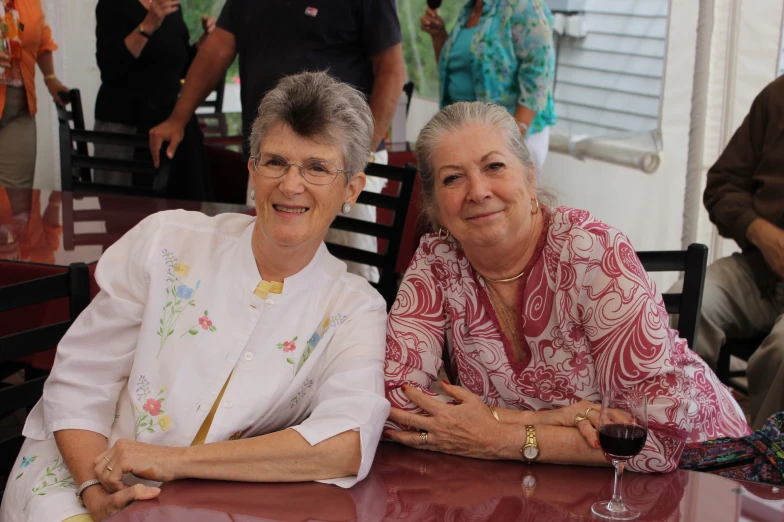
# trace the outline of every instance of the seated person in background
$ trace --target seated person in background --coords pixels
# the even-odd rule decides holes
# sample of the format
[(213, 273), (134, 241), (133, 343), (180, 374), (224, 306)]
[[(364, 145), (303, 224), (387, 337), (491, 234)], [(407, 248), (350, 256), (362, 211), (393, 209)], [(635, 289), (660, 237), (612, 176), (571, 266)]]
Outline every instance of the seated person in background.
[(695, 351), (715, 368), (720, 349), (728, 337), (747, 337), (768, 335), (749, 360), (747, 370), (752, 427), (758, 430), (769, 416), (784, 409), (784, 322), (780, 321), (784, 307), (784, 172), (784, 76), (769, 84), (755, 99), (749, 113), (717, 161), (709, 170), (703, 199), (711, 219), (722, 236), (733, 239), (743, 251), (715, 261), (707, 270)]
[[(95, 104), (95, 131), (146, 135), (150, 129), (167, 118), (177, 101), (182, 81), (198, 48), (215, 26), (215, 20), (202, 16), (203, 35), (194, 45), (190, 45), (190, 37), (178, 0), (100, 0), (96, 7), (96, 57), (102, 80)], [(195, 116), (187, 121), (184, 141), (174, 163), (167, 196), (183, 199), (207, 200), (211, 190), (204, 165), (203, 137)], [(134, 148), (117, 145), (95, 144), (96, 156), (128, 160), (134, 159)], [(131, 173), (97, 170), (94, 174), (96, 182), (125, 185), (131, 185)]]
[[(385, 430), (385, 437), (415, 447), (486, 459), (521, 459), (521, 448), (526, 441), (526, 426), (533, 426), (539, 451), (537, 461), (572, 464), (608, 465), (595, 434), (602, 394), (609, 389), (635, 388), (648, 399), (648, 439), (642, 452), (628, 462), (631, 470), (662, 473), (676, 468), (685, 444), (721, 437), (742, 437), (750, 432), (740, 407), (702, 359), (670, 328), (662, 297), (641, 264), (626, 235), (582, 210), (546, 205), (537, 189), (532, 163), (514, 118), (502, 107), (478, 102), (460, 102), (442, 109), (421, 131), (416, 147), (423, 184), (422, 209), (440, 232), (424, 237), (406, 274), (388, 321), (385, 377), (395, 430)], [(460, 403), (449, 406), (431, 396), (430, 386), (441, 370), (443, 350), (448, 351), (446, 372), (454, 384), (442, 383), (443, 392)], [(399, 431), (402, 426), (424, 431)]]
[[(253, 158), (249, 164), (258, 217), (227, 213), (211, 219), (197, 212), (171, 211), (151, 215), (106, 251), (95, 272), (101, 291), (60, 342), (53, 371), (24, 428), (25, 440), (4, 495), (0, 515), (2, 522), (59, 522), (86, 512), (99, 522), (133, 501), (158, 496), (157, 483), (185, 477), (264, 482), (325, 481), (347, 488), (367, 476), (389, 406), (383, 395), (383, 347), (386, 313), (385, 301), (363, 278), (347, 273), (345, 264), (328, 253), (322, 241), (333, 218), (353, 205), (362, 189), (373, 130), (372, 114), (360, 93), (322, 73), (306, 73), (285, 78), (262, 100), (251, 136)], [(84, 507), (77, 502), (76, 491), (81, 491)]]
[(0, 187), (0, 259), (6, 259), (48, 264), (55, 264), (55, 251), (59, 248), (62, 231), (60, 220), (62, 195), (58, 192), (51, 192), (45, 210), (41, 211), (41, 191), (30, 189), (14, 189)]

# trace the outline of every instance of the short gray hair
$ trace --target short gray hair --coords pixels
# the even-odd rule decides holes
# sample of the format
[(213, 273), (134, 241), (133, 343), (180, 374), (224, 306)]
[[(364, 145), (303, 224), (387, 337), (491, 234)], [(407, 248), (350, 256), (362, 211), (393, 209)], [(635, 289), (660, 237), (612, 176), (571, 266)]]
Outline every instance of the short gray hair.
[(353, 175), (364, 170), (370, 157), (374, 123), (372, 114), (363, 94), (354, 88), (335, 79), (325, 72), (305, 72), (282, 78), (275, 87), (266, 94), (259, 105), (257, 116), (252, 126), (250, 142), (251, 157), (259, 154), (262, 142), (271, 127), (277, 123), (284, 123), (291, 127), (298, 135), (342, 148), (346, 181), (350, 180)]
[(503, 106), (477, 101), (475, 102), (457, 102), (442, 109), (430, 120), (420, 132), (415, 146), (420, 174), (423, 183), (422, 192), (422, 216), (434, 229), (440, 226), (436, 218), (434, 195), (435, 172), (432, 162), (432, 155), (438, 141), (444, 133), (458, 130), (471, 123), (477, 122), (493, 126), (504, 132), (510, 149), (524, 167), (528, 183), (532, 185), (532, 181), (535, 177), (535, 167), (515, 119)]

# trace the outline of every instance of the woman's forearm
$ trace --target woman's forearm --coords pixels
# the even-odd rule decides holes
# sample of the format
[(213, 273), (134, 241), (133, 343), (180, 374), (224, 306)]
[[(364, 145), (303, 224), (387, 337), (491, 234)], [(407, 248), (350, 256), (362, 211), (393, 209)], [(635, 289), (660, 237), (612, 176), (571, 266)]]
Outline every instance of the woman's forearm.
[(279, 432), (242, 440), (207, 444), (185, 448), (179, 455), (174, 466), (173, 473), (176, 478), (192, 478), (260, 482), (298, 482), (343, 477), (357, 474), (361, 463), (361, 446), (359, 431), (347, 431), (312, 446), (295, 430), (287, 429)]
[[(601, 449), (589, 447), (583, 436), (576, 428), (545, 425), (535, 425), (537, 442), (540, 452), (537, 462), (560, 464), (575, 464), (579, 465), (606, 466), (610, 465)], [(520, 450), (524, 445), (526, 440), (525, 424), (520, 423), (503, 423), (501, 431), (501, 443), (498, 450), (499, 459), (523, 460)]]
[(140, 34), (136, 28), (124, 40), (125, 45), (128, 50), (134, 57), (134, 58), (138, 58), (148, 41), (148, 38)]
[(67, 467), (76, 484), (81, 484), (86, 481), (95, 478), (94, 469), (94, 461), (95, 457), (106, 451), (108, 447), (107, 439), (102, 435), (92, 431), (71, 429), (56, 431), (54, 435), (57, 446), (65, 461)]
[[(527, 134), (528, 130), (534, 119), (537, 113), (529, 108), (522, 105), (517, 105), (515, 112), (514, 117), (516, 121), (517, 121), (524, 138)], [(524, 125), (520, 125), (521, 122)]]

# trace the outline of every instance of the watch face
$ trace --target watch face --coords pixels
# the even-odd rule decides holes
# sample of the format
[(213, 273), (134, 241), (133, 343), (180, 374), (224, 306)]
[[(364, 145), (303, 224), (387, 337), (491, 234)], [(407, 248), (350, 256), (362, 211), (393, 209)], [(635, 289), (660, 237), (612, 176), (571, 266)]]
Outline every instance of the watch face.
[(538, 455), (539, 453), (539, 449), (535, 446), (527, 446), (526, 448), (525, 446), (523, 453), (525, 457), (526, 458), (531, 460), (535, 459)]
[(526, 476), (525, 476), (522, 483), (525, 488), (535, 488), (537, 484), (536, 481), (535, 477), (532, 475), (528, 475)]

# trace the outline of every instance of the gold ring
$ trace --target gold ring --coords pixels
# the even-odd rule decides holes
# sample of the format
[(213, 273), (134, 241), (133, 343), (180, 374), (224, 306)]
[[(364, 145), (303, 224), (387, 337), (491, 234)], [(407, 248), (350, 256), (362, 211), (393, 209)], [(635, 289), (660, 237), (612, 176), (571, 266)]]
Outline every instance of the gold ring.
[(106, 469), (108, 469), (111, 473), (113, 470), (113, 468), (107, 465)]
[(593, 411), (598, 411), (591, 407), (588, 407), (584, 416), (587, 419), (590, 412)]
[(488, 407), (494, 418), (499, 422), (501, 422), (498, 414), (496, 409), (492, 406), (490, 405), (488, 405)]
[(106, 456), (102, 457), (109, 463), (111, 463), (111, 460)]
[(423, 445), (427, 444), (428, 440), (428, 432), (425, 430), (420, 430), (419, 433), (420, 444)]
[(579, 423), (580, 422), (585, 421), (588, 419), (586, 417), (579, 415), (581, 414), (576, 414), (574, 418), (574, 422), (575, 428)]

